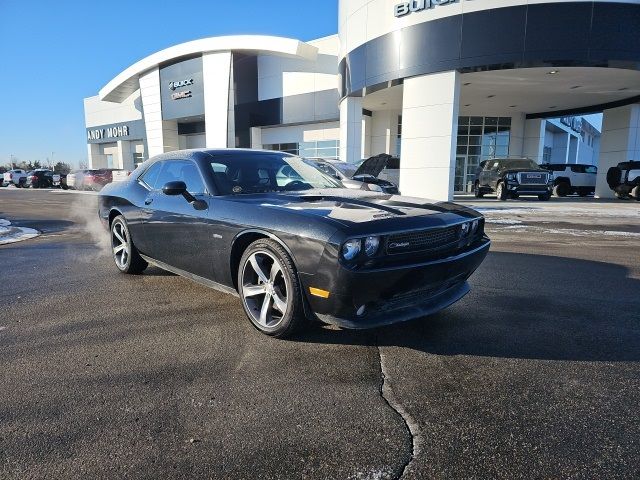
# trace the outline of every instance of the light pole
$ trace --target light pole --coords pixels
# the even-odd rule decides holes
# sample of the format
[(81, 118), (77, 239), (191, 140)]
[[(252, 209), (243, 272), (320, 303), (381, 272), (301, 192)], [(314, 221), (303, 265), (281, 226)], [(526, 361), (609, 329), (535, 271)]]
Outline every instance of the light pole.
[(14, 156), (12, 153), (10, 156), (11, 170), (15, 169), (14, 168), (14, 163), (13, 158), (14, 160)]

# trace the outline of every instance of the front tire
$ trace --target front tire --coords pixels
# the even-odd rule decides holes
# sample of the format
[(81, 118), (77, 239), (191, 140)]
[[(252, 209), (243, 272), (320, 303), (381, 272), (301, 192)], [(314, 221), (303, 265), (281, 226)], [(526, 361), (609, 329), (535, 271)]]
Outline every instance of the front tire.
[(628, 198), (628, 196), (626, 194), (616, 191), (615, 190), (614, 194), (617, 199), (623, 200), (627, 200)]
[(484, 197), (484, 193), (479, 184), (479, 182), (476, 182), (474, 186), (474, 192), (475, 198), (482, 198)]
[(251, 244), (245, 251), (241, 258), (238, 273), (238, 288), (245, 312), (254, 327), (263, 333), (267, 335), (279, 338), (286, 338), (306, 326), (307, 322), (304, 312), (301, 287), (293, 260), (280, 244), (270, 239), (260, 239)]
[(565, 197), (571, 193), (571, 188), (569, 184), (565, 182), (561, 182), (556, 185), (553, 190), (555, 195), (559, 197)]
[(136, 248), (131, 237), (126, 221), (123, 216), (119, 215), (113, 221), (111, 225), (111, 235), (112, 255), (116, 266), (122, 273), (136, 275), (142, 273), (148, 267), (148, 263), (141, 257)]
[(508, 197), (508, 193), (506, 188), (505, 187), (504, 182), (503, 184), (502, 182), (498, 184), (496, 191), (496, 195), (498, 200), (502, 201), (506, 201)]
[(539, 195), (538, 196), (539, 201), (549, 201), (551, 197), (551, 193), (548, 193)]

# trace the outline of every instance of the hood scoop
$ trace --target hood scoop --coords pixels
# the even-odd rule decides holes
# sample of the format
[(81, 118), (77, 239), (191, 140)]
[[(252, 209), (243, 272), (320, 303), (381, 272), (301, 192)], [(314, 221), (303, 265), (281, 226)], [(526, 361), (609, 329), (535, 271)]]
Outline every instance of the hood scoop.
[(340, 206), (345, 206), (352, 205), (364, 208), (373, 209), (377, 209), (398, 216), (405, 216), (406, 214), (404, 211), (370, 200), (347, 198), (338, 196), (324, 195), (300, 195), (300, 200), (307, 202), (316, 202), (325, 201), (334, 202)]

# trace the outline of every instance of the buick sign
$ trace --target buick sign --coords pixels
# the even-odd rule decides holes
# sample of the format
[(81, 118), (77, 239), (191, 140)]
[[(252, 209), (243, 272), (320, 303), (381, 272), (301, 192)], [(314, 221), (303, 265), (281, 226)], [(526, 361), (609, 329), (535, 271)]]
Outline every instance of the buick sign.
[(394, 8), (394, 13), (395, 17), (402, 17), (412, 13), (426, 10), (431, 9), (437, 6), (458, 3), (459, 0), (413, 0), (408, 2), (404, 2), (396, 5)]
[(194, 84), (194, 79), (189, 79), (185, 80), (174, 82), (175, 81), (169, 82), (169, 88), (173, 91), (174, 91), (179, 88), (189, 86)]

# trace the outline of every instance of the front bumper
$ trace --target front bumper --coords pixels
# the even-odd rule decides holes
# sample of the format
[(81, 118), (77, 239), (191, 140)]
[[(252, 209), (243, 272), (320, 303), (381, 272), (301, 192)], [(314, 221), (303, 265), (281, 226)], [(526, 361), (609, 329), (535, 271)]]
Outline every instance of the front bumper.
[[(323, 322), (349, 329), (366, 329), (410, 320), (433, 314), (450, 306), (465, 296), (470, 290), (467, 280), (485, 259), (490, 247), (490, 240), (485, 236), (480, 242), (467, 251), (451, 257), (416, 264), (382, 268), (373, 270), (353, 271), (340, 266), (333, 267), (335, 274), (326, 285), (318, 285), (316, 275), (300, 274), (302, 282), (312, 313)], [(309, 287), (322, 288), (330, 292), (329, 298), (319, 298), (309, 294)], [(365, 314), (358, 315), (358, 311), (364, 306)]]
[(520, 195), (539, 195), (548, 194), (552, 193), (553, 185), (526, 185), (515, 183), (507, 182), (507, 191), (510, 193), (514, 193)]

